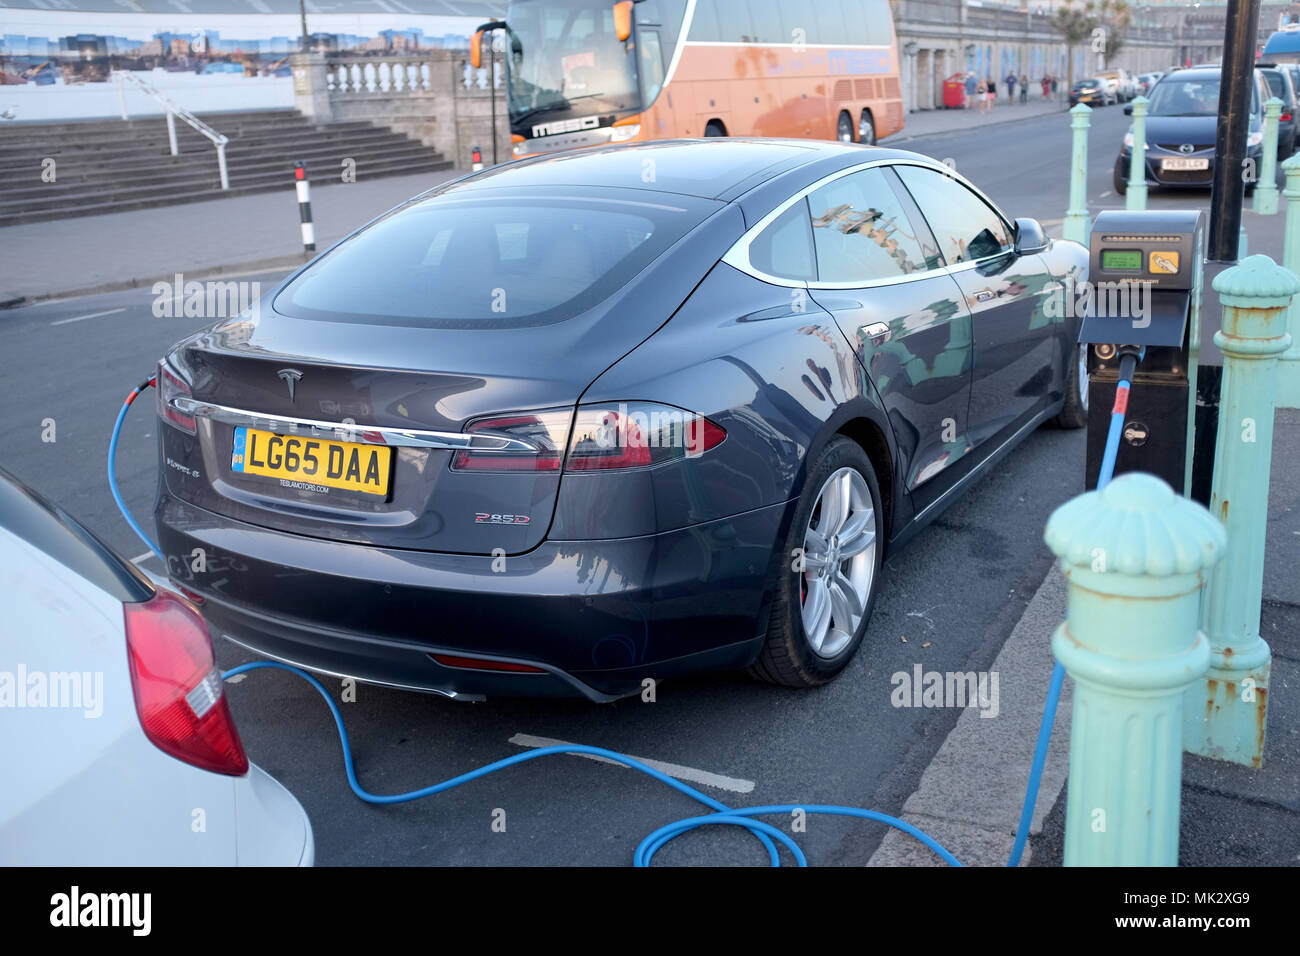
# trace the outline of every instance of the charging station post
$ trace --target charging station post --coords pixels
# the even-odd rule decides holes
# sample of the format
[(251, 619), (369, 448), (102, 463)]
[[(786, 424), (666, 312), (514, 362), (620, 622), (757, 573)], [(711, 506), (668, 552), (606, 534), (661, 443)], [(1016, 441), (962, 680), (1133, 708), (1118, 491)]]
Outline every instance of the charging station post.
[(1292, 344), (1286, 330), (1287, 312), (1300, 288), (1300, 277), (1257, 254), (1217, 276), (1212, 284), (1222, 303), (1223, 326), (1214, 339), (1225, 358), (1210, 509), (1228, 530), (1226, 558), (1210, 577), (1206, 590), (1204, 626), (1212, 649), (1209, 673), (1189, 687), (1185, 710), (1184, 743), (1189, 752), (1259, 768), (1265, 742), (1271, 651), (1260, 635), (1264, 555), (1278, 357)]
[(1203, 215), (1198, 211), (1156, 210), (1127, 211), (1109, 210), (1098, 213), (1090, 235), (1090, 301), (1086, 307), (1078, 341), (1088, 348), (1089, 404), (1085, 488), (1097, 488), (1110, 430), (1110, 413), (1120, 381), (1121, 364), (1125, 353), (1144, 355), (1134, 374), (1113, 474), (1140, 471), (1156, 475), (1181, 493), (1188, 494), (1192, 477), (1189, 452), (1194, 440), (1197, 353), (1199, 349), (1200, 260), (1203, 253)]
[(1149, 474), (1134, 473), (1118, 477), (1100, 491), (1085, 492), (1057, 508), (1047, 522), (1045, 540), (1058, 558), (1068, 585), (1068, 616), (1051, 637), (1053, 654), (1074, 680), (1064, 855), (1065, 866), (1176, 866), (1180, 818), (1182, 736), (1180, 730), (1187, 693), (1210, 665), (1210, 647), (1198, 624), (1199, 597), (1206, 570), (1217, 562), (1225, 549), (1225, 532), (1204, 507), (1175, 494), (1168, 484)]

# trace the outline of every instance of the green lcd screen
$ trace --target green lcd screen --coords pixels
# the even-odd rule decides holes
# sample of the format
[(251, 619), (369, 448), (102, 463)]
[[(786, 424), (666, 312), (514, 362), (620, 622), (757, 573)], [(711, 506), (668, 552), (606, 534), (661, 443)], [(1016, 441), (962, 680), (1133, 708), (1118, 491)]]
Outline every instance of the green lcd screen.
[(1101, 266), (1102, 270), (1129, 271), (1140, 271), (1142, 267), (1142, 253), (1138, 250), (1123, 250), (1103, 249), (1101, 253)]

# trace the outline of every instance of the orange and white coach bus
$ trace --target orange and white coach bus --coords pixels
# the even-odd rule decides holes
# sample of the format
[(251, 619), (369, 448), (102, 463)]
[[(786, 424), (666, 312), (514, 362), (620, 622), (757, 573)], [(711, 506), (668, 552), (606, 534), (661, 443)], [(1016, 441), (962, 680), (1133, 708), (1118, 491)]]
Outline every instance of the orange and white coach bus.
[(496, 34), (504, 65), (504, 84), (515, 158), (561, 149), (629, 141), (698, 136), (750, 136), (827, 139), (872, 143), (903, 128), (897, 48), (889, 0), (510, 0), (506, 20), (484, 24), (472, 41), (471, 60), (479, 66), (484, 33)]

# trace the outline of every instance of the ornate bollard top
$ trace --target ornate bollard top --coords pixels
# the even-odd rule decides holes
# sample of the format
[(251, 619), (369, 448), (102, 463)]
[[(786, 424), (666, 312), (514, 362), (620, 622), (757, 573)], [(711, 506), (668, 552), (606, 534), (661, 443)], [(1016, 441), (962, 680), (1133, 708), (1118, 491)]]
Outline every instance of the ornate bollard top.
[(1092, 110), (1089, 106), (1081, 102), (1069, 110), (1072, 117), (1072, 126), (1087, 125), (1089, 121), (1089, 117)]
[(1268, 256), (1257, 254), (1248, 257), (1215, 277), (1212, 284), (1213, 289), (1218, 292), (1224, 305), (1245, 308), (1279, 308), (1288, 305), (1291, 297), (1300, 292), (1300, 279), (1291, 271), (1274, 263)]
[[(1044, 538), (1072, 580), (1079, 574), (1088, 578), (1088, 586), (1106, 593), (1130, 593), (1117, 579), (1121, 577), (1150, 579), (1194, 575), (1212, 566), (1223, 555), (1227, 540), (1222, 526), (1203, 506), (1179, 496), (1162, 480), (1146, 473), (1127, 473), (1113, 480), (1103, 490), (1084, 493), (1059, 506), (1048, 519)], [(1100, 582), (1108, 576), (1113, 580), (1109, 587)]]
[(1277, 97), (1271, 97), (1264, 103), (1265, 118), (1280, 117), (1285, 105), (1283, 101)]
[(1138, 95), (1132, 102), (1132, 115), (1137, 116), (1145, 116), (1149, 102), (1148, 98), (1143, 95)]

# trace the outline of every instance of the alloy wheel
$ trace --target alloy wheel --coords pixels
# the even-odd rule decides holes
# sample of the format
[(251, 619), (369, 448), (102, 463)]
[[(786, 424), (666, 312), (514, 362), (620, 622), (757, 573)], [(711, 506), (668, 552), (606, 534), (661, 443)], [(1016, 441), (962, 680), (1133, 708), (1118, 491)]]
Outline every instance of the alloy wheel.
[(822, 658), (833, 658), (850, 646), (862, 620), (874, 582), (877, 523), (871, 493), (863, 476), (854, 468), (844, 466), (830, 475), (819, 490), (804, 535), (803, 572), (800, 587), (802, 621), (805, 635), (812, 650)]

